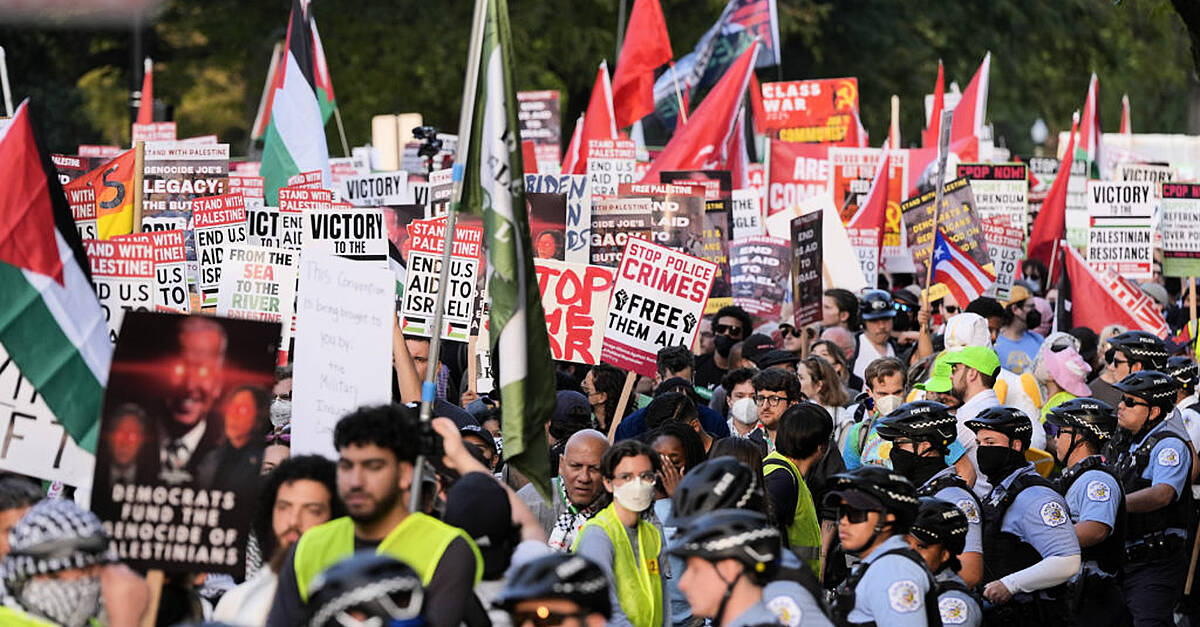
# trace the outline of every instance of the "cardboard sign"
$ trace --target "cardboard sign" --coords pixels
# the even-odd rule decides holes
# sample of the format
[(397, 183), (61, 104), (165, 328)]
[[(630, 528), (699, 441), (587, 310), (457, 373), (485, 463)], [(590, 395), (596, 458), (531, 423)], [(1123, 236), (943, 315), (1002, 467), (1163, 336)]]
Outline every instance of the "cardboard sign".
[(561, 138), (561, 117), (560, 92), (556, 90), (545, 90), (541, 91), (517, 91), (519, 128), (522, 140), (534, 142), (536, 165), (539, 172), (558, 172), (561, 168), (559, 161)]
[[(991, 262), (979, 217), (974, 207), (974, 201), (969, 182), (966, 178), (959, 178), (945, 184), (942, 207), (938, 214), (939, 225), (944, 235), (982, 266)], [(907, 242), (911, 252), (917, 276), (924, 277), (934, 235), (933, 226), (934, 203), (936, 191), (932, 190), (908, 200), (901, 207), (908, 233)]]
[(1027, 165), (1019, 163), (984, 164), (980, 163), (962, 163), (957, 166), (957, 177), (965, 177), (970, 181), (970, 185), (980, 219), (985, 221), (994, 218), (1000, 218), (1008, 224), (1024, 233), (1028, 212), (1028, 186)]
[(391, 402), (392, 350), (394, 300), (391, 273), (385, 268), (376, 268), (337, 257), (305, 253), (300, 262), (299, 292), (297, 296), (293, 407), (293, 415), (305, 417), (292, 425), (292, 454), (316, 453), (337, 458), (331, 433), (338, 420), (361, 406)]
[(590, 255), (592, 264), (611, 267), (618, 267), (628, 238), (633, 237), (649, 240), (651, 236), (653, 204), (649, 198), (617, 198), (598, 201), (592, 214)]
[(342, 184), (342, 197), (352, 205), (363, 207), (372, 207), (390, 204), (404, 204), (410, 202), (408, 186), (408, 173), (403, 171), (381, 173), (347, 177)]
[(657, 350), (669, 346), (692, 346), (716, 272), (716, 264), (634, 237), (628, 237), (610, 303), (600, 361), (650, 377), (655, 376)]
[[(51, 154), (51, 159), (58, 177), (60, 184), (65, 186), (70, 181), (89, 172), (94, 168), (90, 167), (92, 160), (78, 156), (73, 155)], [(101, 164), (97, 163), (97, 167)]]
[(823, 265), (823, 212), (813, 212), (793, 219), (791, 225), (792, 274), (793, 288), (793, 323), (798, 328), (813, 322), (818, 322), (822, 319)]
[(188, 279), (185, 243), (186, 239), (184, 231), (163, 231), (117, 236), (112, 239), (148, 243), (154, 247), (155, 270), (154, 303), (156, 311), (171, 313), (189, 313), (191, 308), (191, 300), (188, 293)]
[(1086, 191), (1088, 178), (1087, 169), (1087, 162), (1077, 156), (1072, 162), (1070, 176), (1068, 182), (1066, 205), (1066, 224), (1067, 238), (1070, 245), (1080, 249), (1086, 248), (1088, 241), (1088, 233), (1090, 221)]
[(1101, 271), (1108, 269), (1128, 278), (1148, 279), (1152, 277), (1153, 237), (1151, 222), (1157, 203), (1155, 184), (1147, 182), (1114, 182), (1090, 180), (1087, 185), (1088, 214), (1091, 219), (1085, 260)]
[(847, 236), (858, 261), (867, 286), (873, 287), (877, 285), (880, 262), (879, 255), (879, 233), (877, 228), (845, 228)]
[(615, 278), (615, 269), (600, 266), (567, 263), (537, 258), (535, 264), (542, 301), (545, 312), (552, 357), (555, 361), (566, 361), (594, 365), (599, 363), (604, 327), (604, 315), (607, 310)]
[(0, 343), (0, 425), (4, 426), (0, 443), (0, 470), (18, 473), (48, 481), (55, 481), (90, 490), (95, 459), (93, 455), (80, 448), (69, 435), (31, 383), (25, 377)]
[(185, 243), (188, 262), (196, 262), (197, 257), (194, 239), (190, 226), (193, 198), (223, 195), (228, 184), (229, 144), (206, 145), (177, 142), (154, 142), (146, 145), (144, 159), (142, 231), (184, 230), (186, 235)]
[(1190, 276), (1200, 276), (1200, 184), (1162, 182), (1161, 187), (1163, 262), (1163, 276), (1185, 277)]
[(85, 240), (84, 245), (90, 265), (93, 283), (102, 308), (105, 314), (110, 340), (116, 344), (126, 312), (131, 310), (152, 311), (154, 306), (155, 259), (153, 245), (145, 242), (125, 241)]
[(731, 202), (732, 206), (732, 239), (761, 236), (766, 232), (761, 208), (761, 197), (757, 195), (756, 190), (748, 189), (737, 189), (732, 192)]
[[(332, 194), (329, 190), (285, 187), (279, 189), (279, 232), (277, 236), (283, 238), (280, 247), (299, 250), (303, 242), (304, 220), (304, 213), (314, 211), (327, 211), (332, 209)], [(267, 245), (272, 242), (266, 242), (259, 245)]]
[(199, 263), (198, 286), (202, 299), (202, 307), (214, 307), (217, 303), (222, 261), (229, 244), (244, 243), (247, 239), (247, 213), (244, 206), (244, 198), (236, 193), (219, 196), (198, 198), (193, 201), (193, 219), (196, 245)]
[(633, 183), (639, 179), (636, 170), (636, 144), (631, 140), (589, 140), (587, 149), (587, 174), (593, 196), (599, 198), (608, 198), (618, 195), (620, 185)]
[(171, 121), (140, 124), (138, 123), (132, 123), (132, 142), (172, 142), (177, 139), (176, 130), (176, 123)]
[[(432, 336), (445, 236), (445, 218), (414, 221), (407, 226), (410, 237), (404, 288), (401, 304), (402, 328), (404, 333), (426, 337)], [(469, 338), (478, 290), (479, 272), (483, 234), (482, 228), (457, 223), (450, 263), (449, 282), (440, 334), (443, 339), (465, 341)]]
[(771, 215), (800, 206), (806, 199), (829, 193), (830, 187), (830, 175), (829, 146), (824, 144), (796, 144), (770, 139), (769, 177), (767, 193), (767, 213)]
[[(1013, 283), (1020, 273), (1020, 265), (1024, 255), (1024, 227), (1014, 227), (1007, 217), (994, 217), (994, 218), (982, 220), (982, 228), (995, 274), (995, 280), (991, 287), (984, 294), (1001, 301), (1008, 300)], [(959, 302), (959, 306), (965, 308), (966, 304)]]
[(662, 184), (626, 184), (620, 188), (620, 196), (626, 198), (651, 198), (652, 222), (652, 241), (660, 245), (669, 247), (698, 256), (704, 247), (704, 199), (700, 192), (690, 186)]
[(306, 252), (337, 255), (352, 260), (372, 262), (385, 266), (388, 258), (387, 237), (382, 210), (378, 208), (365, 208), (343, 209), (335, 208), (327, 210), (305, 210), (303, 222), (302, 249)]
[(329, 160), (331, 185), (334, 189), (342, 189), (345, 181), (350, 178), (364, 174), (369, 174), (369, 172), (359, 172), (354, 160), (351, 156), (341, 158), (332, 158)]
[(741, 307), (752, 315), (774, 320), (778, 318), (784, 302), (789, 297), (790, 285), (791, 252), (787, 240), (762, 236), (733, 239), (730, 243), (730, 269), (733, 304)]
[(453, 171), (449, 169), (435, 171), (429, 174), (428, 189), (428, 211), (425, 217), (434, 217), (446, 215), (453, 196)]
[(84, 180), (78, 183), (68, 183), (63, 186), (63, 190), (67, 198), (75, 224), (81, 239), (98, 239), (98, 219), (95, 190), (93, 186)]
[(587, 175), (526, 174), (525, 179), (526, 193), (565, 194), (567, 203), (565, 234), (566, 243), (565, 260), (574, 263), (587, 263), (589, 259), (592, 204), (592, 195)]
[(761, 84), (763, 108), (766, 114), (764, 125), (765, 131), (778, 131), (777, 135), (782, 141), (798, 143), (838, 143), (846, 140), (851, 126), (855, 124), (854, 113), (858, 108), (858, 86), (856, 78), (821, 79), (770, 83)]
[(1116, 164), (1113, 177), (1114, 181), (1146, 182), (1156, 185), (1165, 182), (1170, 182), (1176, 180), (1176, 171), (1168, 165), (1133, 163), (1124, 162)]
[(129, 312), (128, 321), (136, 333), (124, 333), (116, 347), (102, 409), (100, 438), (96, 460), (92, 508), (109, 532), (111, 547), (121, 561), (136, 569), (161, 569), (168, 572), (216, 572), (241, 577), (246, 563), (245, 549), (256, 502), (265, 433), (270, 429), (268, 400), (274, 381), (274, 358), (280, 331), (278, 324), (222, 318)]

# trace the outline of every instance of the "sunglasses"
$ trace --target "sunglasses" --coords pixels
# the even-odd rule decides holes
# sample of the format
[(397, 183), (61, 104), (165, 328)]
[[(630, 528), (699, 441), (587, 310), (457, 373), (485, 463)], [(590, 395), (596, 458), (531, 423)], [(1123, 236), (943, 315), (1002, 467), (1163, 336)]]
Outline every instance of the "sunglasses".
[(850, 506), (846, 504), (837, 505), (836, 512), (836, 520), (840, 521), (843, 517), (852, 524), (859, 524), (866, 521), (869, 513), (874, 510), (861, 509)]
[(959, 313), (960, 309), (958, 306), (950, 305), (943, 305), (945, 311), (950, 314), (955, 314)]
[(721, 335), (727, 335), (733, 338), (741, 338), (743, 331), (741, 327), (734, 325), (716, 324), (712, 327), (715, 333)]
[(781, 326), (780, 328), (781, 334), (785, 335), (789, 335), (794, 338), (798, 338), (802, 336), (803, 333), (801, 329), (789, 326)]
[(1127, 396), (1122, 398), (1121, 403), (1125, 406), (1131, 408), (1139, 406), (1149, 407), (1148, 403), (1137, 401), (1130, 397)]
[(562, 624), (573, 617), (582, 623), (585, 617), (583, 613), (560, 613), (551, 611), (545, 606), (539, 606), (535, 610), (526, 612), (511, 612), (512, 624), (516, 627), (520, 627), (530, 623), (536, 627), (553, 627)]
[(279, 444), (290, 446), (290, 432), (272, 432), (266, 436), (265, 441), (266, 445)]

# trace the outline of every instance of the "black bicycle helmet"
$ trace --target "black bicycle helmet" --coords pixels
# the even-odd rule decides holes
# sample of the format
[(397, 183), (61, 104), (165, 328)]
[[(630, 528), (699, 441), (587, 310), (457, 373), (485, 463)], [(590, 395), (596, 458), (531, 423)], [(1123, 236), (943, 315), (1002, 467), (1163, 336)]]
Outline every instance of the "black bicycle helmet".
[(882, 466), (869, 465), (850, 471), (834, 475), (831, 479), (831, 490), (825, 497), (825, 507), (834, 508), (843, 500), (856, 507), (864, 509), (877, 509), (894, 514), (896, 518), (895, 528), (901, 532), (910, 524), (917, 514), (918, 500), (914, 486), (908, 479)]
[(1200, 376), (1200, 368), (1197, 364), (1191, 357), (1183, 356), (1173, 356), (1168, 359), (1164, 372), (1169, 375), (1175, 378), (1184, 392), (1189, 394), (1194, 391), (1197, 380)]
[(926, 441), (943, 450), (948, 449), (949, 445), (956, 440), (957, 434), (955, 418), (944, 404), (935, 401), (919, 400), (904, 404), (876, 422), (877, 433), (881, 438), (891, 441), (901, 438), (907, 438), (917, 441)]
[(583, 556), (571, 554), (551, 554), (515, 566), (503, 589), (493, 602), (498, 607), (509, 611), (518, 602), (537, 599), (565, 599), (576, 603), (586, 613), (601, 613), (606, 619), (611, 617), (611, 607), (607, 577), (598, 565)]
[(1112, 362), (1116, 352), (1122, 352), (1131, 363), (1141, 363), (1144, 369), (1160, 371), (1166, 367), (1169, 353), (1162, 339), (1148, 332), (1139, 330), (1131, 330), (1114, 336), (1108, 340), (1110, 347), (1105, 354), (1106, 361)]
[(695, 556), (713, 562), (725, 559), (735, 559), (757, 573), (762, 574), (775, 565), (781, 554), (782, 541), (779, 529), (769, 523), (765, 515), (761, 513), (742, 509), (724, 509), (711, 512), (700, 518), (676, 537), (669, 550), (670, 554), (682, 557)]
[(893, 299), (889, 293), (883, 290), (873, 289), (865, 292), (860, 299), (860, 315), (863, 320), (872, 320), (895, 317), (897, 313)]
[(965, 426), (974, 432), (985, 429), (1006, 434), (1010, 439), (1022, 441), (1025, 448), (1029, 447), (1032, 438), (1033, 426), (1028, 416), (1020, 410), (1010, 407), (999, 406), (986, 409), (978, 414), (975, 418), (965, 421)]
[(1045, 419), (1045, 423), (1061, 427), (1068, 427), (1076, 429), (1090, 441), (1099, 446), (1106, 444), (1113, 436), (1117, 427), (1117, 420), (1114, 408), (1102, 401), (1092, 398), (1075, 398), (1059, 405), (1050, 410)]
[(1112, 386), (1127, 395), (1143, 399), (1152, 406), (1160, 407), (1164, 413), (1173, 408), (1175, 404), (1177, 390), (1179, 385), (1175, 378), (1165, 373), (1155, 370), (1142, 370), (1129, 375)]
[(921, 497), (917, 515), (910, 527), (908, 533), (925, 545), (939, 544), (953, 556), (957, 556), (964, 550), (969, 521), (966, 515), (954, 503), (933, 497)]
[(732, 457), (719, 457), (698, 464), (685, 475), (676, 488), (672, 498), (672, 524), (678, 527), (683, 525), (696, 515), (723, 509), (745, 509), (757, 511), (763, 511), (763, 498), (761, 479), (751, 468)]
[(415, 619), (421, 615), (424, 595), (420, 576), (409, 566), (389, 556), (363, 551), (338, 562), (324, 571), (314, 580), (308, 602), (308, 627), (340, 627), (345, 624), (341, 619), (350, 611), (363, 614), (368, 618), (379, 618), (386, 624)]

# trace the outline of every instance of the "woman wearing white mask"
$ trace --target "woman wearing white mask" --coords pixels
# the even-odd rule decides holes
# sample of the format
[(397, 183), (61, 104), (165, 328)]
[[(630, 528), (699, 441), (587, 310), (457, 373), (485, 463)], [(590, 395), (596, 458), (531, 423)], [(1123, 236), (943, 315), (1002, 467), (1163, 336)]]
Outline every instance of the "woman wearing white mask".
[(608, 625), (618, 627), (670, 627), (671, 616), (662, 568), (666, 566), (665, 545), (658, 529), (641, 515), (653, 504), (655, 487), (661, 468), (659, 456), (647, 444), (633, 440), (623, 440), (606, 451), (601, 464), (604, 486), (613, 496), (613, 502), (584, 524), (573, 548), (574, 552), (590, 559), (600, 566), (609, 578), (613, 614)]

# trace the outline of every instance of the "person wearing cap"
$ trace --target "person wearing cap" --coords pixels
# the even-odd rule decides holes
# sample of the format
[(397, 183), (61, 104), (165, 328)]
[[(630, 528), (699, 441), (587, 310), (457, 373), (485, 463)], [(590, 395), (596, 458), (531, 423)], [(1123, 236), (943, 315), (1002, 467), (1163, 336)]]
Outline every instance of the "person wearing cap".
[[(968, 422), (986, 410), (1001, 406), (994, 389), (997, 372), (1001, 369), (999, 357), (992, 349), (980, 346), (964, 346), (944, 354), (945, 363), (951, 367), (951, 393), (963, 403), (954, 413), (959, 425), (966, 427)], [(973, 492), (981, 498), (987, 495), (992, 485), (986, 474), (982, 472), (977, 456), (977, 444), (974, 432), (968, 428), (958, 430), (959, 442), (964, 448), (971, 463), (974, 474)], [(1034, 431), (1034, 420), (1022, 412), (1028, 424), (1030, 434)]]
[[(1189, 356), (1178, 355), (1170, 357), (1164, 372), (1174, 378), (1179, 386), (1176, 396), (1176, 404), (1172, 413), (1177, 415), (1187, 431), (1193, 450), (1200, 450), (1200, 412), (1196, 403), (1196, 383), (1200, 373), (1196, 362)], [(1200, 496), (1200, 486), (1192, 484), (1193, 497)], [(1200, 469), (1193, 467), (1193, 480), (1196, 472)]]
[(602, 432), (591, 429), (578, 431), (568, 439), (557, 468), (557, 476), (551, 479), (551, 498), (548, 503), (532, 483), (517, 491), (517, 496), (533, 511), (548, 539), (549, 547), (560, 552), (569, 552), (582, 525), (609, 503), (602, 479), (601, 464), (610, 444)]
[(1027, 417), (1019, 411), (1008, 407), (993, 407), (982, 412), (964, 424), (976, 434), (978, 463), (981, 472), (993, 487), (983, 502), (984, 596), (992, 605), (984, 611), (990, 624), (1032, 624), (1036, 621), (1051, 623), (1067, 619), (1065, 584), (1080, 569), (1080, 546), (1069, 518), (1066, 502), (1024, 457), (1034, 430)]
[(1115, 384), (1132, 373), (1144, 370), (1163, 371), (1167, 365), (1168, 354), (1165, 343), (1159, 337), (1144, 331), (1135, 330), (1122, 332), (1108, 339), (1104, 355), (1106, 367), (1100, 376), (1090, 384), (1091, 396), (1116, 407), (1124, 396)]
[(796, 366), (800, 359), (798, 354), (788, 351), (777, 349), (771, 349), (757, 355), (753, 360), (756, 366), (761, 370), (765, 370), (771, 368), (780, 368), (788, 371), (794, 373), (796, 372)]
[(495, 604), (508, 612), (514, 627), (604, 627), (610, 618), (612, 610), (608, 577), (599, 566), (587, 558), (579, 555), (553, 554), (526, 561), (515, 565), (499, 595), (495, 598)]
[(374, 625), (421, 625), (426, 600), (420, 577), (411, 567), (393, 557), (362, 551), (333, 565), (319, 575), (314, 582), (310, 600), (307, 604), (307, 621), (301, 624), (311, 627), (370, 627)]
[(1118, 578), (1125, 558), (1124, 545), (1126, 519), (1123, 488), (1115, 472), (1104, 460), (1100, 453), (1116, 431), (1116, 414), (1112, 407), (1096, 399), (1081, 398), (1070, 400), (1051, 409), (1046, 418), (1047, 429), (1053, 433), (1055, 456), (1065, 469), (1055, 485), (1065, 499), (1081, 550), (1082, 570), (1072, 581), (1072, 614), (1076, 616), (1076, 624), (1083, 626), (1114, 625), (1124, 618), (1125, 610)]
[(1074, 338), (1067, 333), (1058, 333), (1050, 336), (1039, 352), (1033, 368), (1033, 376), (1046, 390), (1045, 400), (1042, 405), (1040, 417), (1042, 423), (1053, 408), (1074, 398), (1087, 396), (1091, 393), (1087, 383), (1087, 377), (1091, 372), (1091, 368), (1077, 351)]
[(693, 616), (708, 619), (714, 627), (746, 627), (765, 624), (776, 624), (780, 621), (763, 600), (763, 588), (774, 575), (781, 552), (781, 536), (762, 513), (740, 509), (723, 509), (694, 520), (680, 530), (669, 552), (687, 561), (678, 585), (691, 607)]
[(901, 351), (896, 341), (892, 336), (893, 320), (897, 314), (894, 301), (886, 291), (877, 289), (866, 291), (861, 298), (860, 306), (864, 329), (855, 334), (855, 354), (852, 360), (852, 373), (866, 381), (865, 374), (868, 365), (880, 358), (900, 356)]
[(982, 577), (983, 563), (981, 506), (970, 486), (947, 461), (952, 447), (956, 445), (958, 424), (945, 405), (932, 401), (921, 400), (907, 403), (878, 421), (877, 428), (880, 437), (890, 442), (891, 468), (917, 486), (917, 496), (930, 496), (948, 501), (961, 509), (968, 523), (968, 531), (963, 545), (954, 553), (961, 554), (956, 570), (969, 586), (978, 585)]
[(885, 468), (874, 466), (866, 466), (833, 477), (832, 491), (825, 496), (825, 505), (836, 509), (839, 539), (844, 550), (861, 560), (837, 589), (831, 613), (837, 624), (870, 624), (896, 626), (934, 626), (940, 624), (936, 585), (921, 556), (911, 549), (905, 537), (918, 512), (918, 500), (912, 484), (905, 478)]
[(967, 515), (952, 502), (930, 496), (921, 496), (917, 517), (908, 530), (907, 542), (923, 559), (935, 578), (938, 590), (938, 607), (942, 625), (966, 625), (970, 627), (978, 627), (982, 624), (983, 614), (978, 598), (972, 593), (970, 588), (956, 572), (961, 570), (958, 564), (960, 555), (963, 551), (969, 534), (969, 523)]
[[(982, 297), (972, 302), (968, 310), (955, 317), (947, 324), (944, 336), (945, 349), (949, 351), (965, 346), (992, 347), (994, 339), (998, 335), (1003, 308), (993, 299)], [(1002, 367), (996, 373), (996, 381), (993, 390), (996, 394), (999, 404), (1019, 409), (1033, 420), (1040, 419), (1039, 410), (1034, 398), (1041, 398), (1035, 381), (1026, 381), (1019, 375)], [(1042, 435), (1035, 433), (1032, 446), (1041, 449), (1045, 444)], [(969, 310), (973, 308), (977, 311), (997, 314), (991, 318)], [(995, 324), (995, 334), (993, 334), (993, 320)]]
[(1110, 444), (1109, 457), (1113, 457), (1126, 493), (1125, 501), (1128, 525), (1125, 540), (1127, 560), (1122, 585), (1130, 612), (1137, 625), (1173, 625), (1173, 609), (1181, 595), (1188, 565), (1187, 536), (1190, 525), (1189, 513), (1193, 502), (1191, 490), (1187, 489), (1195, 459), (1183, 421), (1172, 414), (1178, 385), (1172, 376), (1154, 370), (1141, 370), (1126, 377), (1114, 386), (1124, 394), (1116, 416), (1121, 435)]
[(1041, 325), (1041, 313), (1036, 309), (1031, 291), (1023, 285), (1014, 284), (1011, 290), (1009, 299), (1004, 302), (1005, 314), (1001, 331), (995, 342), (995, 350), (999, 357), (1001, 364), (1007, 369), (1017, 374), (1021, 374), (1033, 365), (1033, 359), (1042, 343), (1044, 338), (1032, 330)]

